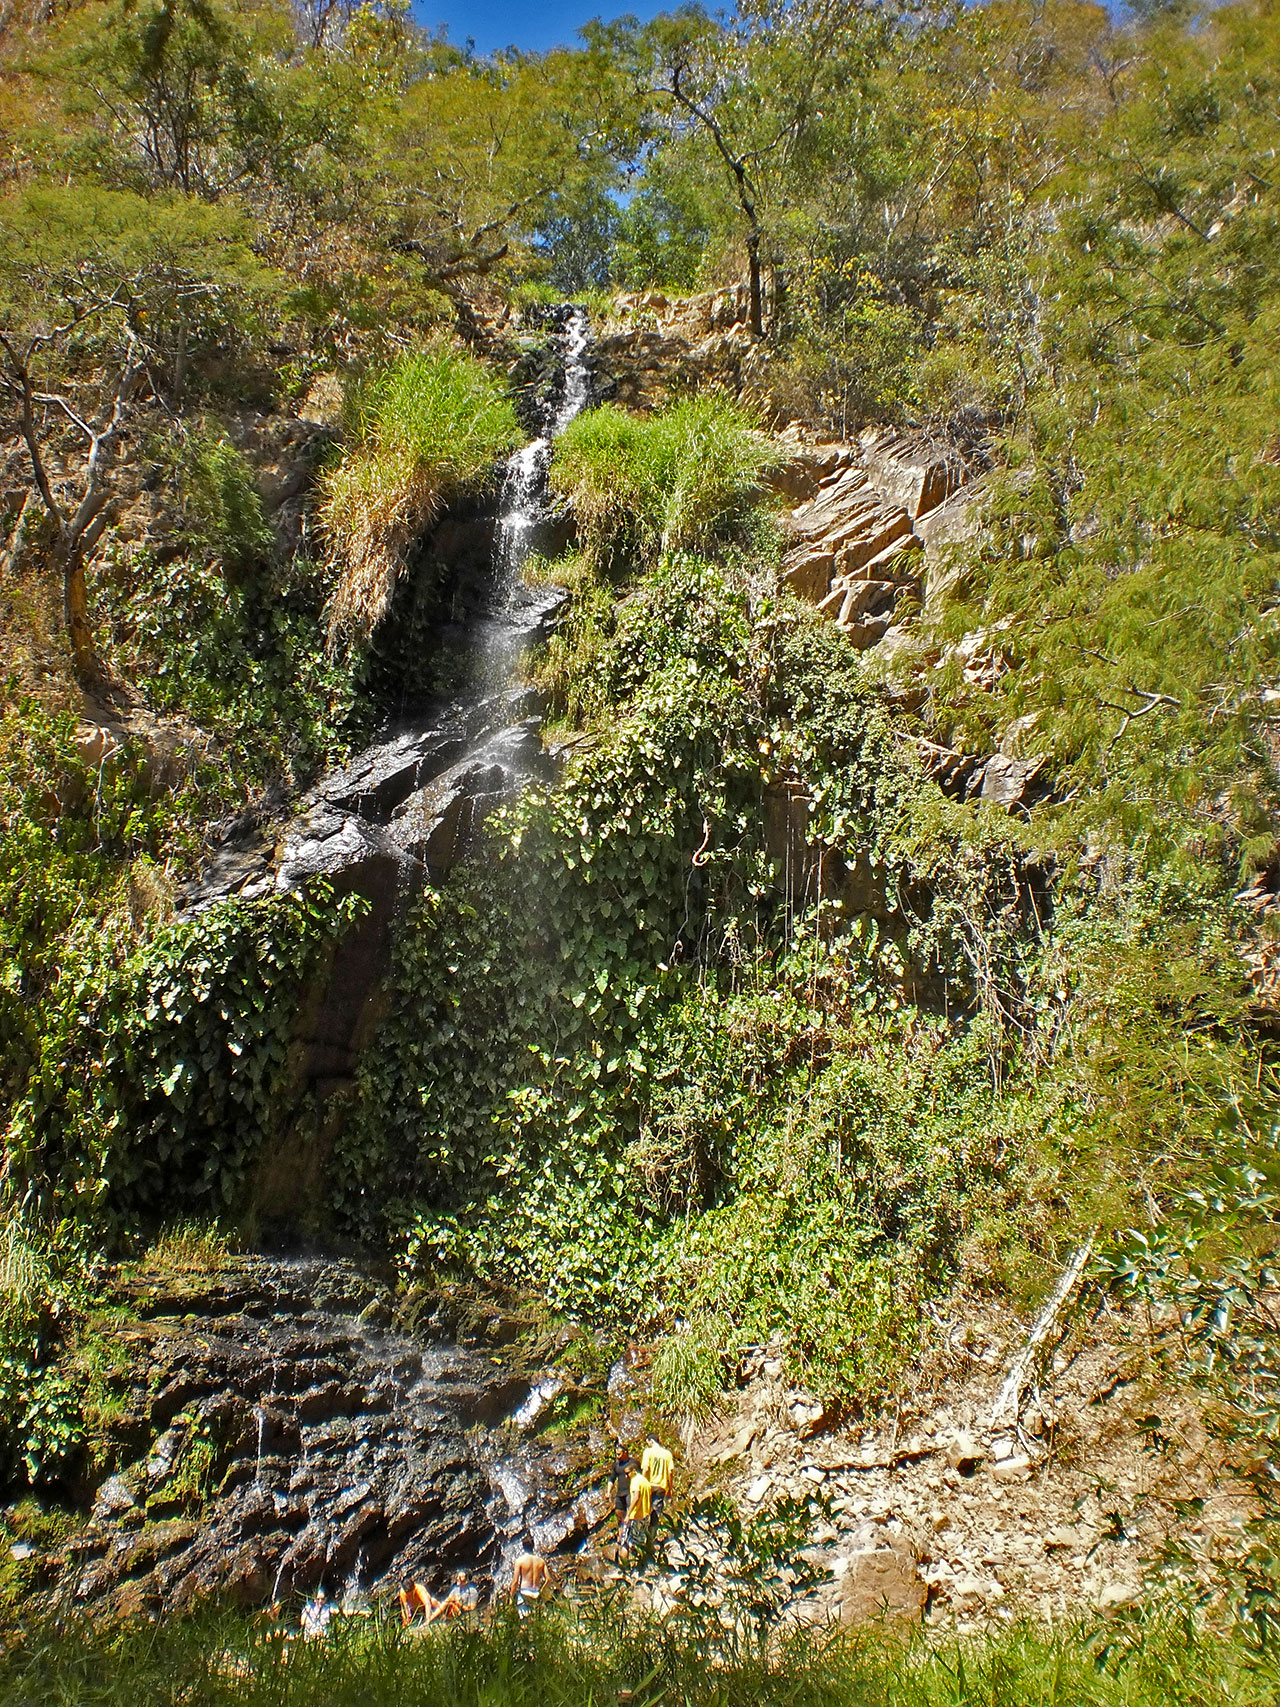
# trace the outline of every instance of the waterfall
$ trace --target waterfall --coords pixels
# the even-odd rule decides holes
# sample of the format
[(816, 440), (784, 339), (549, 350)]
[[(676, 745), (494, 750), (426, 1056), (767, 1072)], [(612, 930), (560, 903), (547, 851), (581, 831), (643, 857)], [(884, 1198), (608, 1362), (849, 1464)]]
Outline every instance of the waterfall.
[(495, 543), (495, 606), (508, 604), (530, 549), (531, 535), (546, 511), (546, 485), (554, 438), (573, 420), (590, 401), (591, 379), (586, 357), (590, 341), (588, 317), (583, 309), (572, 308), (558, 337), (564, 370), (559, 402), (546, 422), (543, 434), (513, 454), (506, 465)]

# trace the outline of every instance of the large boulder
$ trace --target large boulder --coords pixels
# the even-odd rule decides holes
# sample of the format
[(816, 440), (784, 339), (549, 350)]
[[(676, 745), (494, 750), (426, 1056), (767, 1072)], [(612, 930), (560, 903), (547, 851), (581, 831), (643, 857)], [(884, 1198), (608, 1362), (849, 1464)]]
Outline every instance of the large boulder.
[(839, 1623), (846, 1626), (887, 1620), (919, 1622), (923, 1615), (927, 1597), (927, 1588), (919, 1572), (919, 1563), (915, 1550), (904, 1536), (887, 1536), (884, 1544), (858, 1551), (849, 1557), (842, 1575), (836, 1609)]
[(782, 563), (782, 582), (800, 597), (814, 604), (861, 649), (877, 644), (893, 626), (904, 597), (910, 612), (925, 595), (923, 573), (930, 539), (957, 537), (965, 524), (964, 465), (954, 450), (880, 429), (864, 434), (857, 445), (810, 443), (795, 426), (782, 436), (795, 450), (772, 478), (773, 488), (794, 502), (781, 520), (788, 543)]
[(967, 480), (967, 470), (953, 447), (920, 435), (904, 436), (889, 428), (872, 428), (863, 433), (859, 440), (860, 458), (870, 480), (889, 502), (901, 505), (915, 522), (932, 512)]

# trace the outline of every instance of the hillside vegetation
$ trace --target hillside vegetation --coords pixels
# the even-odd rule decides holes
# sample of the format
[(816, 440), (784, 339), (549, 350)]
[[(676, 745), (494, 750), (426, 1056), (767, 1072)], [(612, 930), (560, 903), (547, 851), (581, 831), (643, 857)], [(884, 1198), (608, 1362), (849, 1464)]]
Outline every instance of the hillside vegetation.
[[(589, 26), (578, 48), (483, 59), (419, 31), (402, 5), (224, 0), (92, 0), (0, 13), (0, 676), (0, 1472), (11, 1490), (74, 1506), (102, 1474), (99, 1410), (111, 1403), (90, 1321), (111, 1263), (181, 1216), (257, 1236), (262, 1163), (300, 1133), (326, 1133), (323, 1187), (303, 1233), (393, 1260), (407, 1294), (447, 1285), (528, 1302), (611, 1346), (651, 1343), (653, 1400), (672, 1420), (703, 1417), (766, 1340), (835, 1420), (908, 1404), (941, 1323), (975, 1297), (1032, 1315), (1075, 1250), (1090, 1252), (1076, 1310), (1140, 1307), (1166, 1326), (1167, 1375), (1197, 1384), (1226, 1461), (1251, 1492), (1256, 1522), (1196, 1580), (1262, 1641), (1275, 1611), (1277, 995), (1280, 985), (1280, 217), (1280, 12), (1267, 0), (1198, 13), (1156, 4), (1121, 19), (1071, 0), (918, 13), (820, 0)], [(565, 298), (645, 317), (685, 292), (740, 290), (737, 366), (642, 413), (605, 400), (557, 442), (550, 481), (577, 530), (564, 555), (530, 567), (572, 593), (560, 630), (528, 665), (564, 765), (491, 818), (473, 858), (419, 895), (398, 927), (383, 1009), (351, 1085), (326, 1107), (297, 1085), (293, 1026), (304, 995), (361, 906), (325, 886), (180, 913), (217, 825), (267, 823), (398, 709), (383, 694), (396, 610), (424, 533), (456, 500), (477, 500), (519, 439), (520, 311)], [(893, 654), (856, 650), (780, 580), (779, 500), (797, 424), (824, 440), (884, 422), (948, 448), (979, 481), (973, 521)], [(1013, 811), (942, 789), (927, 753), (1037, 757), (1039, 796)], [(857, 1677), (796, 1683), (795, 1699), (971, 1700), (912, 1659), (906, 1695)], [(990, 1660), (992, 1679), (1044, 1676), (1077, 1660), (1033, 1648)], [(1145, 1679), (1071, 1699), (1192, 1700)], [(807, 889), (790, 862), (819, 857), (840, 879)], [(802, 853), (778, 819), (802, 802)]]

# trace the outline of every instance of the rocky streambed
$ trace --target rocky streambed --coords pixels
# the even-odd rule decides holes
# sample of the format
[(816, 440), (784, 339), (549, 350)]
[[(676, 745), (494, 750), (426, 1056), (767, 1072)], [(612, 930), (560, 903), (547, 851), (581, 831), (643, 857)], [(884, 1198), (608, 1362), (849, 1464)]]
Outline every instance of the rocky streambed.
[(333, 1599), (389, 1595), (407, 1578), (437, 1585), (458, 1568), (496, 1584), (509, 1560), (528, 1539), (547, 1555), (578, 1548), (603, 1510), (603, 1496), (589, 1487), (594, 1451), (538, 1438), (536, 1424), (557, 1383), (544, 1372), (449, 1338), (437, 1314), (412, 1333), (394, 1325), (389, 1293), (352, 1263), (318, 1258), (283, 1260), (245, 1255), (208, 1274), (133, 1279), (123, 1285), (128, 1317), (119, 1329), (131, 1375), (108, 1437), (120, 1469), (98, 1486), (88, 1521), (49, 1564), (60, 1604), (124, 1615), (172, 1612), (210, 1595), (249, 1606), (321, 1593)]

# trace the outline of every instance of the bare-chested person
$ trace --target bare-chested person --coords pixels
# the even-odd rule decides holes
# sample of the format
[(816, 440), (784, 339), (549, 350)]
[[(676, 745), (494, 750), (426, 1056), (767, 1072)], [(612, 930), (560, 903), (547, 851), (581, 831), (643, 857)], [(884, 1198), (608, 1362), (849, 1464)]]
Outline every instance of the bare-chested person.
[(526, 1547), (515, 1560), (510, 1588), (510, 1598), (517, 1606), (520, 1617), (524, 1617), (540, 1597), (548, 1578), (548, 1567), (545, 1559)]

